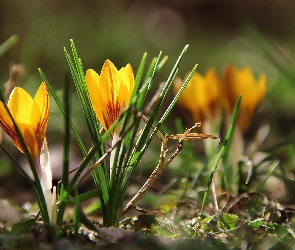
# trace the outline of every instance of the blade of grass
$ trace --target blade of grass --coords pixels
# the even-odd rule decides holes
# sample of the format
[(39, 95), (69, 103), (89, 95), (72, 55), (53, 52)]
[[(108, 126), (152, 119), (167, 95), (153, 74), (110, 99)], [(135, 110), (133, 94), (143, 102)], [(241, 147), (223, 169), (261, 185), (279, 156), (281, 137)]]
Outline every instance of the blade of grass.
[[(178, 92), (177, 94), (172, 101), (161, 118), (159, 122), (159, 123), (163, 123), (171, 111), (172, 109), (175, 105), (179, 98), (181, 94), (184, 90), (191, 79), (196, 70), (198, 65), (195, 65), (189, 76), (184, 83), (181, 88)], [(169, 89), (173, 81), (174, 77), (173, 77), (170, 82), (169, 85), (168, 89)]]
[[(97, 125), (97, 121), (95, 113), (92, 107), (92, 103), (91, 103), (84, 75), (84, 71), (83, 66), (81, 60), (78, 55), (76, 48), (72, 39), (70, 40), (71, 44), (72, 53), (74, 60), (74, 64), (68, 54), (69, 53), (65, 53), (67, 60), (69, 64), (70, 68), (72, 68), (72, 74), (75, 74), (77, 79), (75, 83), (79, 98), (85, 115), (90, 127), (91, 131), (91, 136), (93, 136), (93, 142), (96, 143), (100, 143), (100, 137), (99, 128)], [(102, 152), (98, 152), (99, 154), (99, 158), (102, 154)]]
[(70, 69), (74, 82), (78, 96), (87, 124), (92, 140), (94, 144), (100, 144), (100, 140), (99, 129), (97, 125), (96, 118), (93, 117), (92, 112), (92, 108), (90, 107), (89, 106), (87, 98), (85, 96), (85, 89), (83, 86), (83, 82), (81, 81), (81, 77), (76, 69), (74, 64), (69, 54), (65, 48), (64, 47), (64, 51), (66, 59), (69, 65)]
[(204, 208), (208, 195), (209, 191), (213, 178), (213, 176), (217, 168), (219, 162), (221, 158), (228, 157), (228, 154), (231, 142), (233, 137), (234, 131), (236, 124), (237, 118), (242, 96), (240, 95), (236, 103), (231, 122), (231, 124), (228, 129), (226, 135), (224, 143), (221, 148), (219, 152), (216, 160), (214, 164), (213, 165), (210, 176), (204, 195), (201, 208), (200, 215), (201, 217), (203, 214)]
[[(126, 171), (126, 181), (122, 189), (124, 192), (127, 188), (128, 180), (128, 176), (139, 163), (145, 151), (162, 124), (175, 103), (176, 103), (177, 99), (172, 102), (172, 106), (170, 104), (168, 113), (164, 112), (164, 117), (161, 124), (160, 122), (154, 129), (154, 123), (158, 112), (163, 102), (163, 100), (166, 95), (169, 88), (170, 88), (177, 71), (181, 59), (186, 50), (187, 50), (188, 46), (185, 46), (182, 52), (178, 58), (163, 89), (160, 94), (158, 101), (156, 103), (152, 113), (144, 128), (138, 141), (136, 147), (126, 165), (130, 167), (129, 171)], [(159, 68), (156, 62), (153, 73), (157, 70), (157, 66), (159, 70), (162, 66), (162, 64)], [(153, 131), (146, 143), (146, 140), (152, 128), (153, 128)], [(184, 85), (183, 88), (185, 87), (189, 80), (188, 78), (187, 81)], [(156, 61), (159, 62), (159, 57)], [(193, 72), (192, 72), (190, 77), (192, 77)], [(179, 97), (180, 93), (178, 96)]]
[(34, 189), (35, 190), (36, 188), (33, 181), (20, 165), (18, 163), (12, 155), (0, 144), (0, 148), (9, 158), (12, 162), (19, 170)]
[(268, 168), (267, 175), (265, 179), (261, 182), (257, 189), (257, 192), (261, 192), (261, 191), (267, 180), (270, 176), (272, 176), (273, 173), (276, 168), (280, 163), (280, 161), (276, 160), (274, 161), (273, 161), (271, 165)]
[(74, 207), (73, 222), (76, 236), (78, 233), (78, 231), (80, 227), (80, 219), (79, 212), (80, 206), (80, 202), (77, 187), (75, 190), (75, 202)]
[(46, 82), (46, 84), (48, 88), (50, 94), (54, 99), (64, 117), (69, 120), (70, 127), (72, 132), (75, 137), (77, 142), (81, 149), (84, 156), (87, 156), (87, 152), (86, 148), (77, 131), (75, 127), (70, 118), (71, 117), (66, 117), (66, 114), (61, 101), (59, 99), (54, 90), (52, 86), (41, 69), (39, 67), (38, 69), (39, 73), (41, 77), (42, 81)]
[[(175, 64), (162, 91), (150, 117), (148, 122), (145, 127), (144, 132), (143, 130), (142, 136), (144, 139), (139, 141), (138, 145), (137, 145), (140, 149), (144, 147), (147, 148), (148, 144), (145, 144), (145, 140), (148, 136), (148, 134), (152, 126), (155, 122), (156, 116), (170, 87), (177, 72), (181, 59), (186, 51), (188, 47), (188, 45), (186, 45), (182, 51)], [(150, 137), (149, 141), (151, 141), (154, 136), (167, 116), (171, 109), (169, 109), (168, 114), (166, 110), (163, 116)], [(176, 103), (177, 99), (175, 102)]]
[[(148, 91), (151, 87), (155, 73), (157, 70), (157, 63), (159, 60), (161, 55), (161, 51), (157, 59), (152, 61), (156, 63), (152, 63), (145, 78), (148, 79), (144, 85), (145, 88), (142, 88), (138, 95), (134, 98), (133, 98), (136, 93), (139, 86), (139, 82), (142, 77), (143, 67), (146, 60), (146, 53), (144, 54), (139, 67), (136, 78), (136, 87), (133, 91), (131, 101), (129, 108), (135, 104), (137, 109), (141, 109), (145, 102)], [(112, 172), (113, 176), (111, 178), (110, 185), (112, 188), (113, 182), (118, 183), (122, 183), (123, 185), (126, 170), (124, 166), (129, 166), (125, 162), (129, 157), (132, 151), (132, 147), (130, 147), (130, 142), (133, 143), (139, 125), (139, 121), (133, 128), (133, 132), (128, 133), (123, 141), (125, 142), (125, 147), (128, 148), (128, 156), (124, 160), (123, 164), (123, 158), (121, 158), (119, 164), (117, 164), (118, 168)], [(130, 112), (125, 112), (124, 114), (122, 126), (120, 133), (121, 135), (126, 130), (127, 123), (134, 125), (137, 115), (136, 109), (130, 119)], [(116, 150), (114, 161), (116, 163), (118, 159), (119, 153), (121, 149), (121, 142)], [(126, 148), (122, 148), (125, 156)], [(119, 179), (117, 180), (114, 179), (117, 175)], [(119, 192), (112, 194), (116, 196)], [(114, 190), (118, 190), (118, 188), (113, 188)]]
[(19, 39), (20, 38), (16, 35), (13, 35), (4, 42), (0, 45), (0, 57), (1, 57), (15, 45), (18, 43)]
[(70, 97), (69, 99), (70, 91), (70, 86), (69, 77), (66, 73), (65, 79), (64, 92), (64, 98), (63, 96), (64, 102), (65, 115), (64, 118), (64, 145), (63, 166), (63, 173), (61, 186), (60, 193), (60, 199), (58, 213), (57, 220), (57, 224), (61, 224), (63, 220), (65, 208), (64, 200), (67, 198), (68, 194), (67, 190), (68, 188), (68, 184), (69, 164), (70, 142)]
[(156, 116), (170, 87), (177, 72), (181, 59), (183, 55), (186, 51), (188, 47), (189, 46), (185, 46), (185, 47), (180, 55), (173, 68), (162, 92), (157, 103), (156, 104), (150, 117), (148, 123), (147, 123), (137, 146), (138, 150), (136, 153), (136, 159), (131, 159), (134, 160), (130, 162), (130, 165), (132, 165), (136, 166), (144, 153), (148, 146), (151, 142), (170, 112), (173, 106), (174, 106), (178, 99), (180, 95), (188, 83), (193, 74), (196, 69), (197, 65), (194, 68), (188, 78), (183, 85), (176, 96), (171, 103), (168, 108), (164, 113), (164, 114), (155, 128), (147, 141), (146, 140), (147, 137), (151, 128), (154, 124), (155, 122)]
[(145, 52), (141, 60), (137, 73), (135, 78), (135, 82), (132, 94), (130, 99), (132, 100), (137, 93), (139, 88), (140, 82), (142, 78), (143, 73), (146, 61), (147, 56), (147, 52), (146, 54)]
[[(82, 202), (90, 199), (96, 197), (98, 197), (100, 193), (100, 190), (98, 189), (93, 189), (95, 190), (88, 191), (84, 193), (80, 194), (78, 194), (78, 198), (80, 202)], [(75, 197), (70, 197), (72, 198), (68, 198), (65, 202), (66, 207), (67, 206), (72, 205), (75, 203)]]

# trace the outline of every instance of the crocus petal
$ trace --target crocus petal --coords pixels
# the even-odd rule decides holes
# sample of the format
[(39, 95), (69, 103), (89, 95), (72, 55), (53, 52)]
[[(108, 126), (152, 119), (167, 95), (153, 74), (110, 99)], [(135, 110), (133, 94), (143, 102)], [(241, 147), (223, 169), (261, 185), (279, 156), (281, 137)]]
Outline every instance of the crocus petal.
[(249, 67), (245, 67), (240, 70), (237, 69), (231, 65), (226, 69), (224, 76), (223, 83), (223, 88), (224, 92), (223, 97), (227, 113), (230, 114), (232, 113), (236, 102), (239, 95), (242, 94), (242, 99), (239, 112), (238, 119), (238, 125), (243, 132), (248, 128), (254, 113), (255, 109), (263, 99), (265, 95), (266, 91), (266, 76), (262, 73), (257, 82), (250, 68)]
[[(92, 69), (87, 70), (86, 75), (86, 81), (90, 97), (93, 107), (98, 119), (102, 125), (106, 131), (116, 119), (120, 111), (119, 106), (117, 108), (118, 102), (114, 103), (114, 100), (117, 99), (118, 89), (118, 74), (114, 68), (112, 63), (106, 62), (104, 65), (100, 76)], [(112, 85), (110, 81), (114, 81), (116, 86)]]
[(118, 71), (114, 64), (110, 60), (106, 60), (104, 64), (100, 76), (95, 71), (91, 69), (87, 70), (85, 78), (93, 108), (96, 114), (98, 119), (102, 125), (105, 130), (108, 130), (111, 125), (112, 125), (124, 108), (128, 106), (130, 99), (131, 94), (133, 90), (134, 84), (134, 77), (132, 69), (129, 64)]
[[(39, 122), (38, 127), (41, 135), (45, 135), (46, 130), (48, 122), (49, 116), (49, 110), (50, 108), (49, 103), (49, 99), (48, 90), (45, 82), (43, 82), (40, 86), (34, 98), (34, 101), (37, 105), (39, 109), (40, 113)], [(43, 141), (43, 138), (40, 138), (40, 141)]]
[[(20, 131), (32, 156), (36, 159), (38, 153), (38, 149), (36, 149), (36, 142), (34, 139), (35, 132), (37, 129), (37, 124), (38, 118), (40, 114), (38, 107), (33, 101), (30, 95), (24, 90), (21, 88), (17, 87), (12, 90), (7, 106), (10, 112), (14, 119), (17, 124)], [(24, 153), (24, 150), (18, 137), (12, 121), (7, 111), (5, 110), (2, 115), (1, 120), (2, 126), (5, 131), (11, 138), (13, 142), (20, 151)], [(5, 109), (4, 105), (2, 102), (2, 109)]]
[(9, 98), (8, 105), (7, 105), (12, 115), (15, 120), (16, 121), (21, 124), (30, 124), (32, 128), (33, 131), (37, 130), (38, 120), (40, 116), (40, 112), (38, 106), (34, 102), (31, 96), (23, 89), (19, 87), (15, 87), (17, 88), (14, 88)]
[(223, 100), (225, 104), (225, 107), (228, 113), (231, 113), (232, 111), (232, 107), (234, 107), (236, 100), (237, 96), (236, 95), (235, 90), (233, 86), (235, 85), (235, 70), (232, 65), (230, 65), (226, 68), (224, 76), (222, 89), (223, 91)]
[(118, 96), (118, 100), (120, 104), (121, 108), (123, 106), (127, 107), (129, 104), (131, 95), (133, 90), (134, 84), (134, 77), (132, 69), (130, 65), (128, 64), (127, 66), (120, 69), (119, 71), (119, 75), (121, 79), (120, 91), (119, 92)]
[(218, 116), (220, 112), (220, 102), (221, 90), (220, 81), (216, 72), (214, 68), (209, 68), (206, 73), (205, 76), (205, 77), (210, 84), (207, 84), (207, 93), (211, 93), (209, 95), (209, 108), (211, 113), (213, 117), (218, 117)]
[(125, 68), (126, 69), (126, 73), (128, 76), (129, 80), (129, 84), (128, 88), (131, 96), (134, 86), (135, 79), (134, 76), (132, 66), (129, 64), (127, 64)]
[(206, 84), (206, 80), (202, 75), (197, 72), (192, 76), (191, 83), (192, 89), (195, 94), (195, 103), (193, 102), (191, 103), (194, 107), (197, 102), (198, 109), (203, 110), (205, 107), (206, 109), (208, 93), (206, 95), (206, 89), (207, 91)]
[(121, 82), (118, 71), (111, 61), (107, 60), (104, 65), (101, 72), (99, 84), (103, 93), (98, 97), (101, 98), (101, 103), (106, 107), (102, 111), (103, 116), (106, 127), (107, 130), (117, 118), (119, 114), (121, 109), (121, 105), (124, 100), (118, 98)]
[[(49, 105), (48, 94), (45, 83), (42, 83), (37, 93), (35, 99), (34, 99), (23, 89), (19, 87), (14, 88), (10, 95), (7, 106), (22, 135), (27, 147), (29, 152), (34, 160), (36, 165), (39, 165), (38, 159), (45, 134), (49, 113)], [(0, 102), (0, 125), (8, 135), (9, 135), (13, 142), (20, 151), (24, 153), (24, 150), (21, 143), (9, 114), (5, 107), (4, 103)]]
[(8, 112), (5, 107), (4, 103), (0, 102), (0, 125), (3, 129), (8, 135), (12, 140), (17, 147), (18, 149), (22, 151), (19, 139), (18, 138), (16, 131), (15, 131), (13, 123)]
[(102, 111), (105, 107), (102, 103), (101, 100), (104, 96), (103, 95), (100, 99), (99, 97), (99, 93), (102, 92), (103, 92), (103, 90), (99, 88), (99, 81), (100, 77), (93, 69), (89, 69), (86, 71), (86, 75), (85, 77), (88, 90), (91, 102), (94, 110), (98, 119), (103, 127), (103, 128), (107, 129), (106, 128), (105, 120), (103, 116)]
[[(220, 107), (219, 101), (220, 91), (220, 86), (219, 80), (215, 71), (213, 68), (210, 68), (203, 77), (200, 73), (194, 73), (190, 81), (185, 89), (179, 99), (179, 103), (191, 113), (193, 117), (195, 122), (203, 122), (206, 120), (210, 120), (217, 117), (219, 113)], [(174, 88), (175, 94), (181, 88), (182, 82), (178, 77), (174, 82)], [(186, 79), (188, 77), (188, 73), (185, 78)]]

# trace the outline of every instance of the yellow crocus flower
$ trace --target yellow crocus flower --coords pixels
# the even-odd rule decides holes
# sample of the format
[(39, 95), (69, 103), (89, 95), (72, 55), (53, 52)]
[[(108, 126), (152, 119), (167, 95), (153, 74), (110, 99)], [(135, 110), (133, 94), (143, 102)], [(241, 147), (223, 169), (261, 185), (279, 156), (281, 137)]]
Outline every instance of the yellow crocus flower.
[(254, 112), (256, 107), (261, 103), (265, 96), (267, 87), (266, 84), (266, 75), (262, 73), (256, 81), (251, 70), (249, 67), (245, 67), (239, 70), (230, 64), (226, 69), (224, 75), (222, 87), (223, 93), (222, 95), (226, 110), (228, 114), (232, 114), (234, 108), (239, 95), (242, 94), (242, 98), (239, 111), (237, 123), (241, 131), (245, 131), (249, 126)]
[(128, 106), (133, 89), (134, 85), (134, 77), (132, 68), (130, 64), (127, 64), (126, 67), (122, 67), (119, 71), (110, 60), (106, 60), (101, 71), (101, 74), (99, 75), (92, 69), (88, 69), (85, 76), (89, 94), (92, 105), (98, 119), (102, 125), (105, 130), (108, 130), (109, 128), (118, 117), (124, 108)]
[[(52, 173), (48, 148), (45, 136), (47, 126), (49, 117), (49, 111), (50, 107), (49, 102), (49, 97), (47, 87), (44, 81), (36, 92), (34, 99), (23, 89), (19, 87), (15, 87), (10, 94), (7, 106), (11, 115), (17, 126), (26, 144), (28, 150), (35, 164), (45, 199), (50, 222), (55, 223), (56, 221), (56, 193), (51, 194), (52, 182)], [(0, 102), (0, 126), (9, 136), (17, 148), (23, 153), (26, 153), (18, 136), (12, 120), (3, 102)]]
[[(19, 87), (15, 87), (10, 94), (7, 106), (23, 137), (29, 152), (35, 163), (39, 176), (42, 176), (39, 160), (42, 145), (44, 141), (49, 115), (49, 99), (47, 87), (44, 81), (40, 86), (34, 98), (34, 99), (23, 89)], [(2, 128), (9, 136), (17, 148), (24, 154), (24, 149), (18, 136), (11, 118), (5, 107), (4, 103), (0, 101), (0, 125)]]
[[(219, 116), (220, 110), (220, 83), (216, 72), (213, 68), (209, 68), (203, 77), (200, 73), (194, 73), (194, 74), (187, 86), (184, 90), (179, 99), (179, 103), (192, 114), (195, 122), (200, 122), (209, 121)], [(183, 84), (182, 80), (178, 78), (174, 83), (174, 92), (177, 93)], [(187, 74), (185, 79), (187, 78), (189, 74)]]

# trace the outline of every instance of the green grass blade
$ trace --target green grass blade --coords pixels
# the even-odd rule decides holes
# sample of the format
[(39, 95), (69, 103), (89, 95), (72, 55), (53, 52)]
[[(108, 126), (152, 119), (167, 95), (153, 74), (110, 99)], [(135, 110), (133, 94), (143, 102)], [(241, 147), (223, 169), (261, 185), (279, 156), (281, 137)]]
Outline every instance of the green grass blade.
[(240, 95), (236, 103), (233, 114), (230, 126), (228, 130), (226, 135), (225, 140), (226, 145), (224, 155), (223, 157), (225, 161), (228, 161), (230, 146), (233, 138), (234, 132), (236, 125), (238, 115), (240, 104), (242, 97), (242, 95)]
[(72, 39), (70, 40), (72, 52), (76, 68), (80, 83), (82, 88), (83, 86), (85, 91), (86, 87), (84, 76), (84, 71), (82, 63), (78, 55), (76, 48)]
[[(179, 91), (170, 104), (161, 118), (159, 122), (159, 123), (163, 123), (171, 111), (172, 109), (175, 105), (179, 98), (181, 94), (184, 90), (191, 79), (196, 70), (198, 65), (195, 65), (189, 76), (184, 83)], [(168, 90), (173, 82), (174, 76), (169, 84)]]
[(54, 90), (52, 86), (49, 82), (42, 70), (39, 68), (38, 70), (41, 77), (42, 81), (46, 82), (46, 84), (48, 88), (50, 94), (54, 99), (64, 117), (69, 120), (69, 124), (72, 132), (75, 137), (78, 144), (81, 149), (84, 156), (87, 156), (87, 152), (86, 148), (77, 131), (75, 127), (70, 118), (71, 117), (66, 117), (66, 114), (61, 101), (59, 99)]
[[(89, 96), (87, 91), (85, 88), (85, 83), (84, 74), (81, 73), (82, 66), (75, 66), (70, 56), (64, 48), (65, 55), (70, 68), (75, 85), (76, 89), (82, 108), (88, 127), (94, 145), (102, 145), (100, 141), (100, 137), (99, 130), (93, 110), (89, 100)], [(96, 171), (92, 171), (92, 176), (97, 187), (99, 188), (100, 182), (106, 182), (101, 178), (105, 178), (105, 174), (101, 175), (101, 171), (100, 170), (97, 177)], [(79, 60), (75, 48), (72, 42), (72, 51), (74, 55), (75, 60), (76, 65)], [(95, 158), (97, 159), (103, 154), (100, 146), (97, 149), (98, 157)], [(106, 170), (104, 162), (102, 164)]]
[(100, 143), (99, 140), (99, 129), (95, 118), (93, 118), (92, 111), (92, 109), (89, 104), (86, 97), (85, 96), (85, 89), (83, 86), (83, 82), (81, 79), (81, 75), (79, 75), (79, 73), (76, 69), (74, 64), (70, 56), (66, 50), (65, 48), (64, 50), (65, 56), (70, 68), (71, 73), (73, 78), (80, 103), (87, 123), (93, 143), (97, 144)]
[(34, 182), (32, 180), (29, 176), (24, 170), (17, 162), (9, 152), (0, 144), (0, 147), (2, 151), (6, 154), (13, 163), (14, 164), (16, 165), (19, 170), (20, 172), (21, 170), (21, 172), (25, 178), (30, 184), (30, 185), (34, 186)]
[(156, 71), (156, 67), (159, 62), (161, 54), (161, 51), (159, 55), (157, 58), (153, 59), (151, 64), (148, 70), (145, 78), (144, 83), (148, 83), (146, 84), (146, 88), (142, 88), (142, 89), (139, 93), (135, 107), (136, 110), (141, 110), (146, 100), (147, 94), (149, 91), (153, 83), (153, 80), (155, 76)]
[[(123, 120), (123, 123), (121, 131), (122, 132), (124, 131), (127, 125), (127, 121), (129, 121), (129, 124), (133, 124), (136, 117), (137, 110), (133, 110), (133, 115), (126, 115), (126, 113), (130, 113), (131, 108), (130, 110), (131, 105), (133, 107), (137, 106), (142, 107), (143, 105), (144, 96), (146, 96), (146, 92), (148, 87), (150, 84), (144, 84), (144, 86), (138, 91), (142, 77), (147, 56), (147, 52), (146, 54), (145, 52), (142, 58), (135, 78), (135, 82), (132, 94), (130, 99), (130, 103), (128, 108), (125, 113)], [(132, 147), (128, 147), (129, 143), (134, 141), (134, 133), (135, 135), (138, 127), (139, 126), (134, 126), (133, 132), (131, 131), (126, 135), (126, 139), (124, 141), (125, 146), (129, 148), (128, 153), (128, 155), (126, 155), (126, 159), (128, 159), (132, 150)]]
[(73, 177), (69, 183), (68, 188), (69, 193), (70, 193), (76, 183), (78, 179), (81, 175), (83, 171), (87, 166), (88, 165), (90, 165), (90, 162), (91, 160), (97, 152), (97, 147), (98, 149), (99, 145), (94, 145), (89, 151), (86, 156), (83, 160), (78, 167), (78, 168)]
[[(158, 109), (156, 110), (154, 108), (152, 115), (154, 116), (150, 117), (149, 121), (145, 126), (144, 130), (141, 135), (138, 143), (137, 144), (137, 150), (135, 150), (133, 156), (130, 161), (128, 165), (135, 167), (138, 164), (134, 164), (135, 162), (139, 162), (139, 158), (137, 161), (137, 159), (141, 150), (141, 149), (145, 143), (146, 138), (147, 138), (154, 121), (156, 114), (159, 109), (159, 106), (157, 106)], [(150, 86), (151, 81), (152, 82), (156, 72), (157, 66), (159, 62), (161, 54), (161, 52), (158, 57), (159, 58), (154, 59), (147, 73), (145, 80), (147, 88), (142, 91), (142, 93), (139, 93), (138, 102), (136, 106), (136, 110), (140, 110), (143, 106), (145, 98)]]
[[(150, 136), (149, 135), (151, 129), (155, 122), (158, 113), (165, 97), (171, 85), (178, 70), (179, 65), (182, 58), (188, 47), (188, 46), (189, 45), (185, 46), (177, 60), (168, 78), (167, 82), (164, 87), (162, 91), (150, 117), (149, 118), (148, 122), (145, 127), (143, 132), (137, 145), (137, 149), (134, 155), (129, 164), (129, 165), (134, 166), (136, 166), (139, 162), (141, 158), (151, 142), (164, 121), (168, 114), (166, 111), (164, 115), (160, 121), (155, 128)], [(169, 112), (170, 112), (174, 104), (176, 103), (177, 99), (174, 98), (174, 103), (169, 110)], [(183, 90), (186, 85), (184, 85), (181, 91), (183, 91)], [(149, 136), (149, 138), (146, 142), (147, 137)], [(185, 84), (189, 82), (187, 81)], [(179, 97), (180, 93), (178, 96)]]
[(68, 190), (68, 185), (69, 179), (68, 181), (69, 169), (69, 165), (70, 143), (70, 136), (71, 138), (70, 131), (70, 97), (69, 99), (70, 91), (70, 84), (68, 75), (67, 74), (65, 80), (64, 93), (64, 107), (65, 111), (64, 122), (64, 145), (63, 166), (63, 173), (61, 186), (60, 195), (59, 210), (58, 208), (57, 224), (61, 224), (63, 220), (64, 213), (65, 207), (64, 201), (67, 197), (68, 195), (67, 188)]
[[(133, 114), (130, 119), (129, 125), (134, 124), (135, 120), (138, 120), (137, 112), (141, 110), (145, 104), (146, 97), (157, 71), (157, 64), (159, 61), (161, 53), (160, 53), (158, 58), (153, 59), (153, 60), (150, 66), (146, 75), (144, 83), (140, 90), (139, 90), (137, 95), (132, 98), (131, 99), (130, 106), (134, 107)], [(134, 127), (133, 131), (129, 131), (131, 132), (125, 138), (129, 138), (125, 140), (126, 147), (131, 141), (133, 143), (138, 130), (139, 124), (141, 123), (137, 122)], [(127, 159), (129, 159), (131, 154), (133, 150), (131, 147), (129, 147)]]
[(18, 43), (19, 39), (20, 38), (16, 35), (13, 35), (4, 42), (0, 45), (0, 57), (1, 57), (15, 45)]
[(78, 231), (80, 227), (80, 218), (79, 214), (80, 206), (80, 202), (77, 187), (75, 190), (75, 202), (74, 207), (73, 222), (76, 236), (78, 233)]
[[(84, 193), (80, 194), (78, 194), (78, 198), (80, 202), (82, 202), (90, 199), (94, 197), (98, 197), (99, 196), (101, 192), (100, 189), (93, 189), (95, 190), (88, 191)], [(75, 202), (75, 197), (74, 197), (67, 199), (65, 202), (66, 206), (73, 205)]]
[(269, 177), (273, 175), (274, 171), (280, 163), (280, 161), (278, 160), (274, 160), (276, 161), (273, 161), (271, 165), (268, 168), (267, 175), (265, 179), (261, 182), (257, 189), (257, 192), (261, 192), (261, 191), (263, 188), (265, 184)]
[(132, 94), (130, 99), (132, 100), (134, 97), (138, 92), (139, 87), (141, 79), (142, 79), (142, 77), (145, 65), (147, 57), (147, 53), (144, 53), (144, 54), (141, 60), (137, 73), (135, 78), (135, 82)]
[(69, 164), (70, 146), (71, 141), (70, 126), (70, 105), (71, 107), (70, 100), (70, 84), (69, 80), (68, 75), (66, 75), (64, 93), (64, 105), (65, 109), (64, 130), (64, 147), (63, 166), (63, 174), (62, 183), (65, 189), (67, 189), (68, 185)]
[[(100, 139), (99, 128), (97, 125), (97, 122), (96, 115), (92, 107), (92, 103), (91, 102), (86, 84), (82, 62), (78, 55), (75, 45), (72, 39), (70, 40), (71, 44), (71, 47), (74, 60), (74, 63), (76, 68), (76, 72), (78, 80), (76, 87), (77, 87), (77, 91), (79, 95), (82, 102), (81, 103), (83, 106), (84, 113), (86, 116), (89, 123), (89, 126), (91, 126), (91, 131), (94, 132), (94, 143), (100, 143)], [(99, 156), (101, 156), (103, 152), (99, 152)], [(91, 135), (93, 135), (92, 132)]]
[(234, 131), (235, 128), (238, 115), (238, 111), (240, 106), (242, 96), (240, 95), (236, 103), (233, 115), (232, 117), (231, 124), (228, 129), (226, 135), (225, 140), (219, 152), (216, 160), (214, 164), (213, 165), (208, 183), (204, 195), (202, 203), (201, 211), (200, 212), (200, 216), (202, 216), (204, 208), (208, 195), (209, 191), (213, 178), (213, 176), (217, 168), (219, 162), (221, 158), (224, 158), (229, 151), (230, 145), (233, 137)]
[[(178, 70), (179, 65), (182, 58), (184, 54), (187, 50), (188, 49), (188, 45), (186, 45), (182, 51), (175, 64), (160, 95), (158, 101), (155, 106), (152, 113), (146, 126), (148, 131), (146, 131), (146, 133), (148, 133), (155, 122), (156, 116), (158, 113), (165, 97), (168, 91), (172, 84)], [(162, 124), (167, 116), (167, 111), (166, 111), (159, 122), (159, 123), (154, 130), (151, 136), (150, 137), (149, 141), (151, 141), (154, 136), (159, 129)], [(138, 147), (143, 147), (143, 145), (139, 144)], [(145, 143), (145, 147), (149, 146)], [(183, 90), (186, 85), (181, 89)], [(175, 104), (177, 100), (178, 99), (173, 103)], [(173, 107), (168, 111), (170, 112), (172, 108)], [(145, 132), (145, 131), (144, 130), (143, 135)], [(180, 93), (178, 96), (179, 97)]]

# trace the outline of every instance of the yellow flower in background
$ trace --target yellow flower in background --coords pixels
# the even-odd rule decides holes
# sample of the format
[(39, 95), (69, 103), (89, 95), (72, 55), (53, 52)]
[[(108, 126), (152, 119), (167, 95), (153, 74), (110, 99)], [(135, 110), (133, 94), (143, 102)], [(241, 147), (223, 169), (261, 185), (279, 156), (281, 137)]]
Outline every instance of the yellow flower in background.
[[(49, 99), (47, 87), (44, 81), (40, 86), (34, 98), (34, 99), (23, 89), (19, 87), (15, 87), (10, 94), (7, 106), (22, 135), (28, 149), (35, 163), (39, 174), (41, 174), (39, 159), (42, 145), (44, 141), (49, 115)], [(18, 136), (11, 118), (5, 107), (4, 103), (0, 101), (0, 125), (2, 128), (9, 136), (17, 148), (24, 153), (24, 149)]]
[[(195, 122), (200, 122), (209, 121), (213, 119), (218, 117), (220, 113), (220, 82), (216, 73), (215, 69), (209, 68), (203, 77), (200, 73), (195, 73), (185, 89), (181, 95), (178, 101), (181, 105), (191, 113)], [(183, 84), (182, 80), (178, 78), (174, 83), (174, 92), (177, 93)], [(187, 74), (185, 78), (186, 79), (189, 74)]]
[(134, 77), (132, 68), (130, 64), (127, 64), (126, 67), (121, 68), (119, 71), (110, 60), (106, 60), (104, 64), (100, 76), (92, 69), (88, 69), (86, 72), (86, 82), (92, 105), (98, 119), (102, 125), (105, 130), (108, 130), (109, 128), (128, 104), (129, 104), (131, 95), (134, 87)]
[(238, 118), (238, 127), (244, 132), (249, 126), (254, 112), (256, 107), (261, 103), (265, 96), (267, 87), (266, 84), (266, 75), (261, 73), (257, 80), (255, 79), (251, 70), (249, 67), (245, 67), (239, 70), (230, 64), (226, 69), (225, 72), (222, 85), (223, 99), (227, 113), (232, 114), (237, 100), (239, 95), (242, 94), (242, 98), (239, 111)]

